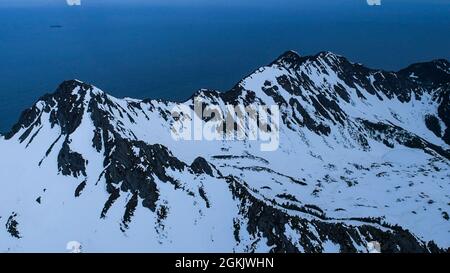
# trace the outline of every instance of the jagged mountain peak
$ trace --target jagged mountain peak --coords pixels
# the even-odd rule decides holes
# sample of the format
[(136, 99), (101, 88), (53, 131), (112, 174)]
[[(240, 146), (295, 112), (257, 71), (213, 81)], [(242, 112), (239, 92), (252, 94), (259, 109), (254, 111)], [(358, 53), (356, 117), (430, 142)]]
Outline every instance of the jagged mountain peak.
[(330, 51), (323, 51), (311, 57), (313, 58), (312, 59), (320, 60), (337, 61), (348, 61), (346, 58), (340, 55)]
[(76, 98), (76, 100), (80, 102), (83, 100), (86, 102), (96, 96), (101, 97), (110, 96), (97, 87), (89, 83), (76, 79), (72, 79), (70, 80), (66, 80), (60, 83), (54, 92), (45, 95), (41, 97), (38, 101), (39, 102), (43, 101), (48, 103), (53, 100), (58, 101), (65, 98), (67, 99), (71, 97)]
[(279, 56), (276, 60), (272, 62), (269, 66), (280, 66), (290, 70), (297, 71), (302, 67), (312, 65), (310, 64), (325, 63), (335, 67), (341, 63), (348, 62), (347, 59), (341, 56), (330, 51), (322, 51), (315, 55), (309, 56), (302, 56), (294, 50), (289, 50)]
[(397, 72), (392, 72), (380, 69), (375, 69), (365, 66), (364, 64), (351, 62), (345, 57), (330, 51), (322, 51), (315, 55), (307, 56), (301, 56), (296, 52), (291, 50), (284, 53), (274, 62), (270, 65), (282, 65), (289, 69), (298, 70), (307, 69), (311, 66), (327, 66), (334, 71), (344, 70), (345, 73), (362, 74), (380, 74), (397, 77), (404, 77), (405, 80), (416, 81), (421, 81), (428, 84), (433, 84), (434, 86), (447, 83), (450, 77), (450, 62), (446, 59), (437, 59), (430, 61), (411, 64), (407, 67), (402, 69)]
[[(61, 134), (69, 134), (75, 131), (80, 124), (87, 106), (94, 96), (107, 97), (106, 93), (91, 85), (78, 80), (66, 80), (59, 85), (53, 93), (48, 93), (39, 98), (33, 106), (23, 111), (17, 123), (13, 127), (5, 136), (6, 139), (10, 139), (16, 134), (23, 129), (28, 129), (22, 134), (21, 139), (26, 138), (31, 132), (33, 128), (41, 126), (43, 122), (49, 122), (53, 126), (57, 124), (61, 127)], [(44, 113), (49, 113), (49, 120), (41, 120)]]
[(278, 57), (275, 61), (270, 64), (273, 65), (277, 65), (284, 66), (290, 68), (295, 68), (299, 66), (302, 63), (303, 59), (300, 54), (293, 50), (288, 50)]
[(93, 86), (76, 79), (71, 79), (73, 80), (68, 80), (61, 82), (57, 89), (55, 93), (71, 93), (77, 89), (78, 88), (83, 91), (90, 90), (94, 89), (93, 88)]
[(307, 65), (312, 62), (319, 62), (324, 61), (330, 64), (333, 63), (339, 63), (347, 61), (348, 62), (346, 58), (330, 51), (322, 51), (315, 55), (309, 56), (302, 56), (294, 50), (289, 50), (281, 55), (274, 61), (268, 66), (276, 65), (285, 67), (289, 69), (294, 69), (294, 70), (299, 68), (303, 65)]

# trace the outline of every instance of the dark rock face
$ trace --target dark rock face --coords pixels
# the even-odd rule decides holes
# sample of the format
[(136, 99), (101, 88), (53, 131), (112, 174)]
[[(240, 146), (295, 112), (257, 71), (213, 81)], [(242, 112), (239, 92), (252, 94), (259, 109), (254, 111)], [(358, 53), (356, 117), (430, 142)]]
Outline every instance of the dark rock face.
[(78, 185), (75, 191), (74, 195), (75, 197), (79, 197), (84, 189), (86, 185), (86, 181), (84, 181)]
[(439, 116), (442, 120), (446, 126), (446, 129), (442, 137), (442, 138), (445, 142), (446, 143), (450, 145), (450, 84), (447, 84), (446, 87), (443, 87), (445, 91), (443, 91), (439, 99), (440, 100), (440, 104), (438, 108), (438, 112)]
[(85, 159), (79, 153), (71, 151), (67, 139), (63, 145), (58, 155), (58, 168), (60, 172), (64, 175), (70, 175), (76, 177), (81, 175), (86, 176), (86, 167), (87, 163)]
[(211, 176), (213, 176), (213, 171), (211, 167), (207, 161), (203, 158), (201, 157), (197, 157), (193, 162), (190, 167), (195, 173), (200, 174), (205, 173)]
[[(181, 162), (170, 154), (166, 148), (160, 145), (149, 145), (142, 142), (129, 142), (115, 138), (114, 143), (107, 143), (106, 146), (111, 145), (111, 152), (105, 160), (105, 168), (104, 175), (107, 184), (113, 186), (122, 183), (120, 187), (121, 191), (126, 192), (137, 192), (142, 200), (143, 206), (147, 207), (155, 212), (155, 204), (158, 199), (158, 193), (157, 186), (155, 182), (154, 175), (163, 182), (176, 182), (173, 178), (166, 174), (166, 169), (169, 168), (181, 170), (185, 169), (185, 164)], [(134, 148), (139, 149), (139, 154), (134, 155)]]
[(442, 130), (439, 121), (440, 120), (433, 115), (427, 115), (425, 118), (425, 123), (428, 129), (434, 133), (437, 137), (442, 137)]
[(138, 204), (138, 194), (136, 191), (132, 196), (131, 198), (126, 205), (126, 207), (122, 222), (121, 229), (124, 232), (129, 226), (129, 224), (131, 221), (132, 216), (133, 218), (134, 212)]
[(115, 188), (109, 185), (107, 186), (107, 190), (110, 194), (110, 195), (108, 199), (105, 203), (101, 213), (100, 218), (105, 218), (108, 211), (116, 200), (120, 197), (120, 189)]
[(30, 126), (37, 121), (36, 125), (39, 125), (39, 121), (36, 120), (41, 113), (39, 109), (35, 106), (31, 108), (26, 110), (22, 113), (18, 123), (15, 124), (10, 132), (8, 132), (5, 136), (6, 139), (10, 139), (23, 128), (29, 128), (20, 138), (21, 142), (23, 142), (28, 136), (31, 133), (32, 129)]
[[(153, 211), (156, 209), (155, 203), (158, 199), (158, 191), (153, 175), (165, 182), (170, 181), (175, 183), (174, 179), (166, 174), (166, 168), (182, 170), (187, 166), (171, 155), (167, 148), (161, 145), (149, 145), (141, 141), (133, 141), (122, 137), (108, 121), (108, 117), (109, 113), (104, 110), (99, 108), (100, 103), (104, 103), (110, 107), (116, 107), (106, 96), (98, 95), (90, 102), (88, 110), (96, 128), (95, 135), (93, 141), (93, 147), (99, 151), (104, 147), (104, 153), (105, 159), (103, 164), (105, 168), (103, 175), (105, 177), (108, 191), (112, 197), (118, 195), (116, 187), (121, 182), (120, 190), (124, 192), (130, 192), (137, 193), (139, 197), (143, 199), (142, 204)], [(138, 151), (137, 155), (134, 151)]]
[(18, 216), (17, 213), (13, 212), (9, 217), (6, 223), (6, 229), (7, 231), (11, 236), (16, 238), (19, 239), (21, 238), (20, 231), (19, 233), (18, 227), (19, 223), (17, 222), (16, 217)]

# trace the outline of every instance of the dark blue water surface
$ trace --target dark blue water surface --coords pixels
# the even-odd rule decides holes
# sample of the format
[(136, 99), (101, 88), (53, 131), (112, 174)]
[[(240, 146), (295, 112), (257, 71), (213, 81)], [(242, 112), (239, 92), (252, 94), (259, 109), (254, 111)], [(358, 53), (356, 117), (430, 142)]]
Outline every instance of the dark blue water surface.
[(296, 5), (229, 6), (199, 5), (194, 6), (106, 5), (71, 7), (66, 6), (0, 7), (0, 131), (6, 131), (17, 119), (21, 111), (29, 106), (44, 93), (53, 91), (62, 80), (76, 78), (93, 84), (118, 97), (185, 99), (199, 88), (228, 89), (254, 69), (271, 61), (284, 51), (292, 49), (304, 55), (314, 54), (323, 50), (330, 50), (372, 67), (396, 70), (413, 62), (450, 57), (450, 1), (384, 1), (381, 7), (370, 7), (363, 0), (338, 1), (301, 1)]

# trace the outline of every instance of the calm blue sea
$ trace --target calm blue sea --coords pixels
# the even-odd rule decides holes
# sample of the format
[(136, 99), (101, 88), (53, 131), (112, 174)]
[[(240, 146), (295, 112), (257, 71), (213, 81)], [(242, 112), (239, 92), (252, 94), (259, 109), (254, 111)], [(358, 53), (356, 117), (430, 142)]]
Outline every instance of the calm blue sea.
[(195, 6), (105, 5), (73, 7), (64, 6), (50, 7), (0, 7), (0, 131), (6, 131), (17, 119), (21, 111), (29, 106), (44, 93), (53, 91), (62, 80), (75, 78), (94, 84), (117, 97), (184, 99), (200, 88), (227, 90), (243, 77), (256, 68), (270, 62), (285, 50), (292, 49), (302, 54), (314, 54), (323, 50), (330, 50), (372, 67), (396, 70), (410, 63), (437, 58), (450, 58), (450, 1), (384, 1), (381, 7), (371, 7), (362, 1), (307, 1), (285, 7), (279, 5), (247, 6)]

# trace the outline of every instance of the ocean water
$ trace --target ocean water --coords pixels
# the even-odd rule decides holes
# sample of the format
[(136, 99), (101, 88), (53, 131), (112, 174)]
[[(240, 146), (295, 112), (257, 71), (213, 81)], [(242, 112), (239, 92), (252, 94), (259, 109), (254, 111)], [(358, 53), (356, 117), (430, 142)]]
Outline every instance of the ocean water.
[(379, 7), (370, 7), (363, 0), (357, 1), (324, 1), (306, 1), (302, 4), (285, 7), (281, 5), (245, 6), (198, 6), (105, 5), (73, 7), (64, 6), (0, 7), (0, 132), (6, 132), (18, 118), (21, 111), (30, 106), (42, 95), (53, 91), (62, 80), (76, 78), (93, 84), (115, 96), (141, 98), (163, 98), (173, 100), (184, 100), (199, 88), (210, 88), (224, 91), (232, 87), (235, 83), (258, 67), (270, 62), (286, 50), (295, 50), (304, 56), (324, 50), (329, 50), (371, 67), (397, 70), (411, 63), (438, 58), (450, 58), (450, 6), (448, 1), (388, 1)]

